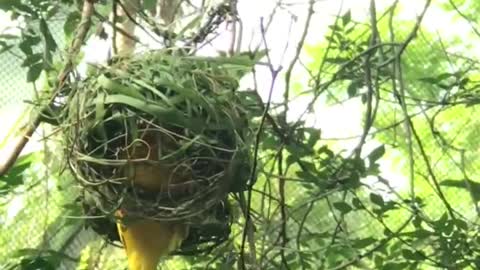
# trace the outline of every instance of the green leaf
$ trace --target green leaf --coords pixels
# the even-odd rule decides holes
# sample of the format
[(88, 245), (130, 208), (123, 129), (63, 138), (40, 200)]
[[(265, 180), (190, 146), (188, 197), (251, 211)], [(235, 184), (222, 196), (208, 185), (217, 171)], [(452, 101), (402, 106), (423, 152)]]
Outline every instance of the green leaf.
[(333, 58), (325, 58), (325, 62), (331, 63), (334, 64), (343, 64), (349, 61), (351, 59), (347, 58), (340, 57), (337, 57)]
[(412, 221), (412, 225), (413, 223), (414, 227), (419, 228), (421, 228), (422, 222), (423, 224), (423, 219), (421, 217), (417, 216), (415, 216)]
[(108, 95), (106, 98), (102, 97), (98, 97), (106, 104), (122, 104), (127, 105), (131, 107), (140, 111), (143, 111), (152, 115), (165, 116), (169, 116), (173, 109), (162, 106), (158, 104), (154, 104), (153, 102), (149, 102), (144, 99), (138, 99), (134, 97), (120, 94), (113, 95)]
[(403, 249), (402, 252), (402, 256), (407, 260), (420, 261), (425, 259), (425, 255), (419, 251), (414, 251), (407, 249)]
[(48, 51), (55, 51), (57, 47), (57, 45), (52, 35), (46, 22), (44, 18), (41, 18), (40, 21), (39, 25), (40, 31), (42, 34), (44, 38), (45, 42), (45, 49)]
[(434, 235), (435, 234), (427, 230), (421, 228), (415, 231), (400, 233), (399, 236), (404, 236), (409, 237), (416, 240), (416, 241), (426, 239)]
[(9, 34), (0, 34), (0, 39), (7, 40), (11, 40), (20, 38), (18, 37), (20, 36)]
[(143, 3), (143, 5), (144, 9), (149, 10), (151, 11), (156, 9), (157, 4), (157, 0), (144, 0)]
[(153, 86), (148, 83), (138, 79), (132, 78), (131, 77), (132, 82), (148, 90), (149, 90), (167, 104), (171, 106), (172, 104), (173, 106), (172, 101), (174, 99), (170, 99), (166, 96), (160, 91)]
[(363, 204), (361, 203), (360, 199), (356, 198), (353, 198), (352, 201), (352, 205), (357, 209), (363, 209), (365, 208)]
[(286, 159), (287, 168), (289, 167), (297, 161), (297, 157), (293, 155), (288, 155)]
[(442, 213), (442, 215), (438, 220), (434, 221), (434, 225), (435, 224), (437, 228), (445, 227), (445, 224), (448, 222), (449, 218), (448, 214), (445, 211), (443, 215)]
[(18, 0), (0, 0), (0, 9), (6, 11), (12, 10), (15, 6), (17, 4)]
[(23, 62), (21, 66), (24, 67), (28, 67), (33, 65), (41, 61), (43, 57), (43, 54), (39, 53), (35, 53), (37, 54), (32, 54), (27, 56), (25, 60)]
[(22, 259), (19, 265), (19, 270), (54, 270), (55, 268), (53, 264), (46, 259), (48, 258), (38, 257), (34, 257), (32, 258), (28, 258)]
[(385, 203), (382, 196), (379, 195), (374, 193), (370, 193), (370, 198), (371, 202), (379, 206), (383, 207), (385, 204)]
[(116, 94), (118, 95), (108, 95), (103, 102), (106, 104), (123, 104), (135, 109), (149, 114), (158, 117), (162, 122), (194, 130), (200, 130), (206, 128), (214, 130), (221, 130), (231, 128), (227, 125), (229, 121), (219, 121), (219, 123), (208, 123), (203, 119), (192, 117), (187, 118), (183, 112), (179, 111), (172, 107), (165, 107), (160, 104), (147, 101), (124, 95)]
[(226, 65), (224, 64), (243, 66), (249, 67), (253, 67), (262, 57), (266, 55), (266, 51), (260, 51), (255, 54), (249, 52), (245, 53), (239, 53), (239, 54), (227, 57), (219, 57), (197, 56), (188, 56), (184, 57), (185, 59), (195, 61), (215, 63), (221, 65)]
[(15, 8), (16, 10), (24, 13), (27, 14), (33, 18), (38, 18), (38, 13), (28, 5), (26, 5), (19, 2), (21, 1), (16, 1)]
[(129, 87), (122, 84), (116, 81), (112, 80), (108, 78), (104, 75), (102, 74), (101, 76), (97, 78), (97, 81), (101, 87), (103, 87), (108, 93), (115, 94), (120, 94), (132, 97), (141, 100), (145, 100), (145, 97), (141, 94), (139, 90), (132, 86)]
[(467, 222), (463, 221), (465, 220), (458, 219), (456, 219), (454, 220), (456, 227), (464, 231), (467, 231), (469, 227)]
[(480, 183), (467, 179), (462, 179), (458, 180), (448, 179), (449, 180), (444, 180), (440, 182), (440, 186), (453, 187), (463, 189), (470, 192), (471, 195), (473, 200), (475, 200), (475, 202), (479, 202), (480, 200)]
[(44, 249), (27, 248), (23, 249), (19, 249), (12, 253), (12, 258), (22, 258), (20, 265), (22, 270), (52, 270), (57, 269), (60, 262), (64, 259), (69, 257), (64, 253), (60, 252), (50, 249)]
[(342, 22), (343, 26), (346, 26), (351, 20), (351, 12), (350, 10), (346, 12), (342, 17)]
[(359, 80), (353, 80), (349, 85), (347, 89), (347, 93), (349, 97), (350, 98), (351, 98), (357, 95), (358, 91), (358, 90), (362, 85), (361, 81)]
[(43, 62), (39, 62), (41, 63), (37, 63), (31, 66), (27, 72), (27, 82), (32, 82), (36, 81), (39, 77), (42, 71), (43, 71), (43, 66), (44, 68)]
[[(36, 45), (33, 43), (38, 40), (30, 38), (25, 38), (19, 45), (20, 50), (26, 55), (29, 56), (27, 55), (33, 54), (32, 46)], [(40, 41), (39, 38), (38, 41)]]
[(367, 100), (367, 95), (366, 94), (362, 94), (361, 96), (361, 100), (362, 104), (365, 104)]
[(387, 262), (389, 263), (385, 263), (382, 267), (381, 270), (405, 270), (410, 264), (406, 262), (395, 263), (393, 262)]
[(58, 11), (63, 11), (63, 9), (61, 9), (60, 5), (51, 5), (47, 10), (45, 18), (48, 20), (55, 16), (60, 12)]
[(419, 81), (431, 84), (438, 85), (438, 84), (446, 79), (453, 77), (455, 77), (455, 74), (449, 73), (442, 73), (434, 77), (424, 77), (419, 79)]
[(377, 268), (384, 265), (385, 258), (382, 256), (378, 254), (375, 254), (373, 259), (374, 263)]
[(365, 248), (370, 245), (374, 243), (378, 242), (378, 240), (372, 237), (367, 237), (367, 238), (356, 240), (353, 243), (353, 247), (357, 249), (361, 249)]
[(342, 27), (337, 24), (332, 24), (334, 25), (329, 25), (328, 28), (335, 32), (343, 30), (342, 29)]
[(269, 133), (266, 133), (261, 143), (262, 143), (262, 147), (265, 149), (277, 149), (279, 144), (280, 144), (280, 141), (278, 137), (273, 135)]
[(69, 13), (63, 26), (64, 34), (69, 37), (72, 36), (73, 33), (77, 27), (80, 22), (81, 18), (81, 14), (77, 11), (72, 11), (74, 12)]
[(36, 153), (30, 153), (32, 154), (25, 155), (18, 158), (13, 167), (9, 170), (7, 174), (0, 178), (0, 182), (4, 182), (6, 185), (5, 189), (6, 188), (12, 188), (17, 186), (23, 184), (23, 175), (24, 171), (30, 167), (32, 162), (36, 157)]
[(383, 144), (372, 151), (368, 156), (368, 158), (370, 162), (370, 167), (373, 164), (385, 154), (385, 148)]
[(338, 210), (343, 214), (346, 214), (353, 210), (353, 209), (350, 205), (345, 202), (335, 202), (334, 204), (333, 202), (333, 207)]
[(321, 131), (320, 129), (312, 128), (305, 128), (305, 133), (309, 133), (309, 136), (306, 144), (309, 148), (313, 149), (313, 148), (318, 141), (320, 140), (321, 136)]

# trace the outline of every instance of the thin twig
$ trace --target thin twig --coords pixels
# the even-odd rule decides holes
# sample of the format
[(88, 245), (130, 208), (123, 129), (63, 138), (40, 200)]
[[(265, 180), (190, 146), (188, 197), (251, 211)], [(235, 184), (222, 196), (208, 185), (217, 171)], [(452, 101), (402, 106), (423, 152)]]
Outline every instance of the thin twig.
[(402, 55), (408, 46), (413, 40), (416, 37), (422, 23), (424, 17), (431, 3), (431, 0), (427, 0), (421, 13), (417, 18), (416, 24), (414, 26), (412, 30), (399, 49), (395, 55), (389, 59), (378, 65), (378, 69), (379, 68), (386, 66), (395, 61), (395, 59), (396, 59)]
[[(276, 69), (270, 64), (271, 77), (272, 75), (271, 82), (269, 93), (264, 112), (261, 119), (260, 124), (257, 130), (255, 137), (254, 153), (253, 158), (253, 163), (250, 175), (248, 186), (248, 191), (246, 215), (246, 225), (247, 227), (243, 234), (242, 241), (241, 249), (242, 265), (245, 270), (245, 265), (244, 254), (245, 244), (249, 226), (248, 225), (251, 221), (250, 211), (251, 207), (252, 193), (253, 186), (255, 182), (255, 177), (257, 165), (259, 146), (263, 132), (263, 128), (264, 126), (267, 113), (269, 111), (273, 92), (275, 85), (276, 79), (282, 67)], [(264, 43), (267, 53), (267, 57), (270, 63), (272, 63), (268, 50), (268, 46), (267, 42), (265, 38), (265, 29), (262, 18), (261, 25), (261, 30)], [(253, 250), (250, 252), (254, 252)], [(253, 239), (250, 240), (253, 241)]]
[(448, 0), (450, 4), (458, 14), (459, 15), (464, 19), (467, 21), (471, 28), (477, 36), (478, 37), (480, 37), (480, 32), (474, 24), (474, 20), (470, 18), (460, 10), (453, 0)]
[[(373, 97), (376, 91), (375, 90), (372, 82), (371, 59), (376, 51), (377, 50), (370, 50), (368, 54), (366, 55), (364, 63), (365, 77), (365, 83), (367, 87), (367, 96), (366, 103), (367, 105), (365, 118), (364, 129), (363, 133), (357, 146), (355, 150), (355, 155), (358, 160), (361, 156), (361, 152), (366, 139), (372, 126), (374, 122)], [(377, 43), (378, 45), (379, 35), (377, 27), (377, 20), (375, 2), (374, 0), (370, 0), (370, 13), (372, 34), (369, 47), (376, 47)], [(378, 96), (377, 101), (376, 108), (378, 108)]]

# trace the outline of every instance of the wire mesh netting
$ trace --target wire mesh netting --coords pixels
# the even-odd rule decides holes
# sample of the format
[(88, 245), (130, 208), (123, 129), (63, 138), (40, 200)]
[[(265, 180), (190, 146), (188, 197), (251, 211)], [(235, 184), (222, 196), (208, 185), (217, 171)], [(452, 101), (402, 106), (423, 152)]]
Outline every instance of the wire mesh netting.
[[(89, 264), (79, 269), (117, 269), (125, 264), (122, 251), (114, 247), (106, 247), (103, 240), (91, 230), (85, 228), (81, 219), (77, 216), (69, 216), (68, 207), (79, 193), (67, 172), (61, 175), (50, 175), (50, 170), (54, 170), (55, 164), (62, 164), (62, 156), (57, 154), (60, 150), (55, 143), (51, 144), (41, 139), (53, 130), (47, 126), (43, 126), (36, 131), (29, 143), (22, 153), (26, 155), (36, 150), (42, 150), (42, 154), (34, 157), (39, 161), (36, 166), (28, 169), (25, 173), (25, 184), (1, 199), (0, 222), (2, 229), (0, 235), (0, 263), (14, 262), (19, 251), (27, 252), (31, 249), (50, 251), (54, 252), (60, 250), (64, 253), (60, 269), (76, 269), (81, 256), (93, 258), (86, 260)], [(0, 115), (2, 124), (5, 128), (1, 133), (2, 140), (19, 119), (25, 119), (25, 115), (29, 110), (29, 104), (35, 97), (34, 86), (26, 81), (27, 69), (22, 64), (21, 52), (17, 47), (6, 53), (0, 54)], [(64, 45), (63, 38), (63, 25), (52, 23), (52, 29), (60, 46)], [(41, 88), (38, 84), (35, 88)], [(96, 254), (95, 258), (90, 254)]]
[(8, 54), (2, 54), (2, 68), (0, 71), (0, 76), (2, 79), (2, 93), (0, 97), (0, 110), (7, 107), (20, 106), (23, 104), (24, 100), (31, 96), (33, 93), (31, 85), (25, 82), (26, 70), (20, 67), (21, 61), (20, 59), (15, 58), (15, 56)]
[[(370, 139), (388, 145), (387, 161), (381, 169), (391, 173), (384, 176), (387, 184), (407, 197), (411, 183), (415, 186), (414, 192), (419, 193), (426, 201), (425, 210), (433, 219), (440, 218), (446, 211), (445, 206), (429, 176), (429, 168), (439, 180), (467, 179), (479, 169), (478, 150), (480, 146), (480, 121), (477, 106), (455, 106), (444, 108), (430, 101), (438, 95), (438, 88), (425, 83), (434, 75), (453, 72), (466, 63), (454, 55), (448, 55), (437, 37), (419, 35), (414, 44), (406, 50), (402, 58), (406, 81), (405, 103), (411, 109), (410, 116), (418, 132), (419, 145), (415, 144), (411, 155), (405, 151), (406, 138), (405, 117), (394, 93), (390, 92), (380, 98), (380, 104)], [(44, 151), (35, 156), (40, 165), (27, 169), (24, 179), (26, 183), (0, 201), (0, 222), (2, 229), (0, 233), (0, 262), (11, 260), (19, 249), (37, 248), (41, 250), (64, 252), (61, 269), (118, 269), (125, 266), (125, 257), (122, 249), (108, 245), (100, 236), (85, 228), (81, 219), (70, 211), (79, 192), (68, 173), (51, 175), (51, 171), (64, 171), (62, 158), (54, 141), (35, 141), (31, 141)], [(380, 238), (385, 230), (385, 222), (393, 228), (400, 227), (410, 217), (403, 211), (402, 215), (394, 214), (377, 219), (367, 216), (360, 212), (350, 213), (344, 222), (339, 222), (331, 209), (331, 202), (323, 200), (316, 204), (301, 201), (306, 188), (301, 184), (290, 182), (287, 186), (287, 203), (297, 207), (288, 211), (294, 225), (287, 229), (288, 236), (296, 236), (298, 226), (303, 226), (302, 219), (307, 211), (312, 211), (306, 223), (307, 230), (337, 231), (340, 226), (348, 243), (349, 238), (372, 236)], [(26, 106), (25, 100), (31, 100), (35, 94), (33, 85), (26, 82), (26, 69), (22, 67), (22, 59), (14, 49), (0, 55), (0, 117), (13, 123)], [(475, 198), (467, 189), (443, 188), (446, 198), (471, 198), (471, 200), (451, 200), (454, 210), (469, 218), (475, 216), (478, 211)], [(328, 145), (340, 152), (348, 145), (355, 145), (362, 134), (339, 134), (338, 139), (318, 140), (322, 144)], [(272, 215), (271, 220), (258, 220), (263, 232), (276, 229), (282, 221)], [(367, 188), (390, 196), (392, 191), (372, 184)], [(53, 131), (48, 126), (35, 132), (36, 140)], [(62, 40), (62, 27), (53, 25), (52, 30), (58, 40)], [(412, 172), (415, 181), (410, 181), (408, 166), (409, 160), (417, 165)], [(358, 110), (344, 110), (355, 115), (365, 115), (365, 108), (361, 106)], [(332, 196), (339, 200), (345, 199), (344, 193)], [(338, 102), (331, 102), (320, 106), (337, 106)], [(269, 180), (262, 179), (258, 182), (262, 185)], [(81, 256), (84, 264), (78, 265)], [(353, 139), (341, 139), (352, 135)], [(261, 205), (259, 198), (254, 204)]]

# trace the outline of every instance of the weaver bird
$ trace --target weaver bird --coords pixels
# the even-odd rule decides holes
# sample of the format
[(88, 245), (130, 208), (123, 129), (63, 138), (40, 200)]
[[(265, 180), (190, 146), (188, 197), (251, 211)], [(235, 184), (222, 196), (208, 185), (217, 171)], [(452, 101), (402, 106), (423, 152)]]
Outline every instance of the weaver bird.
[[(188, 226), (178, 222), (162, 222), (149, 219), (132, 220), (125, 224), (121, 220), (132, 216), (125, 209), (121, 208), (116, 212), (118, 233), (126, 251), (130, 270), (155, 270), (161, 256), (165, 256), (179, 247), (188, 234)], [(187, 181), (188, 177), (177, 172), (174, 167), (157, 163), (142, 162), (142, 163), (133, 162), (125, 167), (125, 175), (134, 187), (138, 187), (151, 193), (171, 191), (170, 184)], [(117, 33), (114, 42), (114, 52), (116, 56), (125, 57), (131, 56), (135, 49), (136, 39), (132, 39), (136, 23), (133, 21), (142, 6), (140, 0), (120, 0), (121, 4), (117, 5), (116, 13), (118, 17), (126, 17), (126, 19), (114, 22), (115, 26), (123, 32), (129, 34)], [(164, 148), (166, 138), (161, 142), (162, 135), (154, 132), (149, 131), (144, 133), (139, 143), (135, 143), (120, 154), (120, 158), (133, 160), (138, 159), (145, 159), (151, 161), (158, 161), (161, 155), (158, 150)], [(168, 4), (174, 0), (167, 0)], [(165, 13), (166, 9), (161, 11)]]
[[(147, 219), (132, 220), (125, 224), (121, 220), (130, 213), (121, 208), (115, 213), (118, 219), (117, 226), (119, 235), (127, 254), (128, 260), (128, 265), (130, 270), (155, 270), (161, 257), (167, 255), (179, 247), (188, 234), (188, 226), (178, 222), (170, 222)], [(126, 166), (125, 174), (134, 186), (140, 187), (149, 192), (172, 192), (172, 184), (186, 181), (189, 176), (178, 172), (171, 165), (163, 165), (158, 162), (142, 162), (136, 163), (134, 162)], [(158, 161), (161, 156), (160, 149), (165, 149), (165, 145), (169, 144), (164, 136), (154, 132), (145, 132), (138, 143), (135, 144), (122, 154), (128, 155), (128, 159), (145, 159), (149, 161)]]

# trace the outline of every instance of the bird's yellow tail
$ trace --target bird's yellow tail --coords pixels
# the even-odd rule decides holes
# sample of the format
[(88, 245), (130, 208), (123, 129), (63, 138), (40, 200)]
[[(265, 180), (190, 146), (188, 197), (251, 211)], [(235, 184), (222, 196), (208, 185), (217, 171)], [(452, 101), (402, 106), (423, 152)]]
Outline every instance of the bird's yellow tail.
[(117, 222), (118, 231), (125, 248), (128, 260), (129, 270), (155, 270), (161, 257), (167, 255), (179, 247), (181, 243), (188, 233), (188, 229), (185, 225), (181, 224), (154, 221), (150, 220), (138, 220), (126, 225)]

